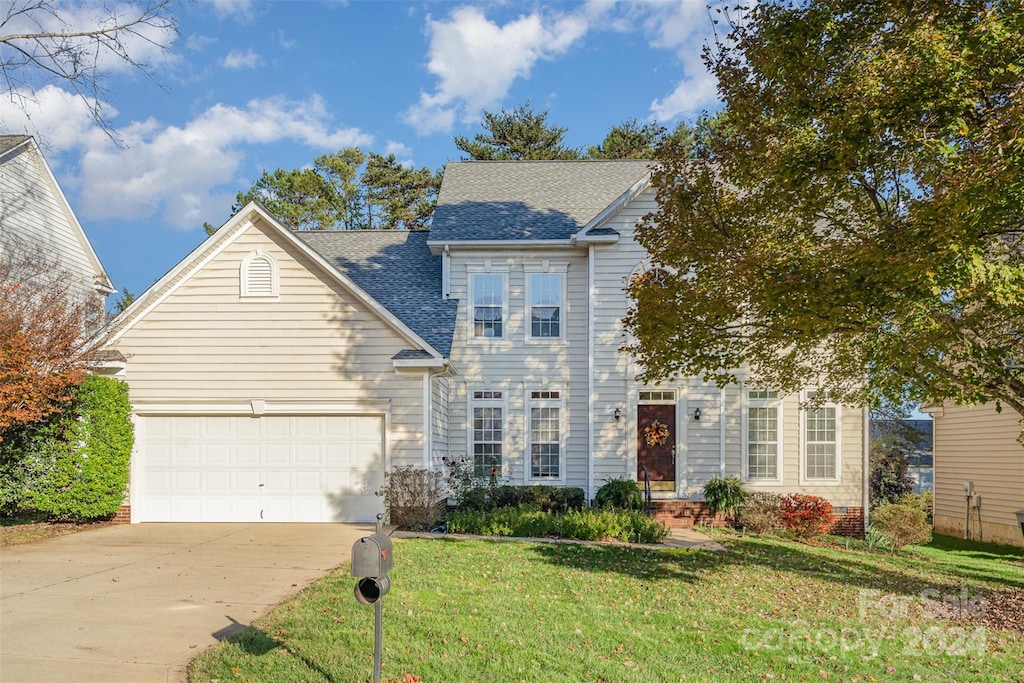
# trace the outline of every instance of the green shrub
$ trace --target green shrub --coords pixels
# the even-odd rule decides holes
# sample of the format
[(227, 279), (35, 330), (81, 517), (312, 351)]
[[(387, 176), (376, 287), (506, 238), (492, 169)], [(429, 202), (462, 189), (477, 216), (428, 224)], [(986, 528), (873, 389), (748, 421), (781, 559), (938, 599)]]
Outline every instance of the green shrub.
[(826, 500), (817, 496), (795, 493), (781, 497), (785, 528), (801, 539), (808, 540), (827, 532), (832, 526), (832, 505)]
[(878, 507), (871, 514), (871, 525), (890, 540), (893, 552), (909, 544), (919, 545), (929, 543), (932, 537), (932, 530), (923, 511), (917, 507), (901, 504), (886, 504)]
[(541, 510), (555, 512), (563, 512), (574, 509), (578, 510), (585, 506), (586, 498), (585, 490), (578, 487), (565, 487), (545, 485), (533, 485), (520, 488), (522, 498), (521, 502), (538, 506)]
[(715, 477), (709, 480), (704, 487), (704, 498), (712, 516), (721, 513), (727, 515), (734, 515), (744, 504), (747, 494), (742, 487), (742, 483), (737, 477), (719, 478)]
[(122, 504), (128, 485), (130, 456), (134, 440), (127, 385), (114, 378), (92, 375), (78, 387), (68, 408), (32, 432), (27, 444), (32, 453), (29, 475), (31, 487), (22, 505), (61, 520), (87, 520), (114, 514)]
[(507, 507), (488, 512), (469, 510), (458, 510), (448, 515), (448, 528), (450, 532), (486, 535), (526, 537), (547, 537), (551, 536), (584, 540), (595, 540), (616, 539), (627, 542), (656, 543), (664, 539), (668, 532), (665, 528), (648, 517), (635, 511), (586, 509), (572, 510), (563, 514), (543, 511), (534, 506), (521, 505), (515, 508)]
[(385, 475), (385, 484), (376, 494), (383, 497), (390, 523), (404, 530), (422, 531), (433, 529), (443, 520), (445, 511), (444, 502), (445, 495), (441, 479), (441, 474), (410, 466), (395, 468)]
[(892, 543), (890, 539), (876, 528), (874, 525), (869, 525), (865, 536), (865, 540), (868, 546), (868, 550), (874, 550), (876, 547), (890, 549), (892, 548)]
[(642, 510), (644, 502), (642, 494), (636, 481), (624, 478), (608, 479), (599, 489), (595, 496), (595, 505), (599, 508), (609, 508), (623, 510)]
[(919, 494), (910, 493), (903, 496), (898, 502), (921, 510), (925, 515), (928, 523), (932, 524), (933, 520), (934, 500), (934, 494), (930, 490)]
[(493, 470), (489, 477), (480, 477), (475, 474), (473, 464), (464, 458), (446, 457), (442, 459), (444, 471), (444, 477), (450, 499), (459, 509), (485, 511), (496, 508), (494, 502), (498, 495), (498, 489), (514, 488), (504, 486), (502, 478), (498, 472)]
[(737, 524), (751, 533), (763, 534), (772, 533), (785, 527), (783, 512), (782, 497), (773, 493), (756, 491), (749, 494), (746, 501), (737, 516)]
[(0, 443), (0, 516), (11, 517), (22, 511), (29, 492), (33, 486), (33, 475), (37, 470), (32, 464), (30, 445), (32, 428), (40, 425), (9, 427), (3, 432), (3, 439)]

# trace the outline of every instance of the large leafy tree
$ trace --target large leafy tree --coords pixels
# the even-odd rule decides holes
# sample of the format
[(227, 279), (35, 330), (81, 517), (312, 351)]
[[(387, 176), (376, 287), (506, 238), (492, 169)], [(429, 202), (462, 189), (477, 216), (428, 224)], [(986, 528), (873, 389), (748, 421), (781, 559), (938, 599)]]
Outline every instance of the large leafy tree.
[[(316, 157), (312, 168), (265, 171), (246, 192), (239, 192), (232, 210), (234, 214), (252, 200), (259, 201), (286, 226), (293, 230), (366, 229), (388, 228), (426, 229), (429, 225), (442, 175), (427, 168), (406, 168), (392, 155), (367, 154), (355, 147)], [(216, 229), (207, 223), (203, 227), (209, 235)]]
[(749, 367), (748, 381), (786, 391), (816, 383), (843, 400), (877, 404), (886, 400), (996, 402), (1024, 414), (1024, 97), (1024, 8), (1019, 0), (879, 0), (810, 0), (800, 3), (762, 2), (733, 24), (727, 41), (705, 52), (706, 61), (717, 77), (724, 108), (720, 115), (700, 122), (694, 150), (668, 145), (654, 179), (659, 207), (638, 230), (638, 238), (664, 270), (635, 278), (629, 288), (636, 304), (626, 321), (647, 380), (677, 374), (706, 376), (725, 384), (742, 378), (736, 368)]
[(510, 111), (503, 108), (498, 112), (484, 111), (481, 126), (485, 131), (475, 134), (472, 139), (462, 136), (455, 136), (454, 141), (458, 149), (466, 154), (466, 158), (474, 160), (573, 160), (581, 158), (581, 150), (563, 145), (566, 128), (548, 123), (549, 111), (535, 112), (527, 101)]

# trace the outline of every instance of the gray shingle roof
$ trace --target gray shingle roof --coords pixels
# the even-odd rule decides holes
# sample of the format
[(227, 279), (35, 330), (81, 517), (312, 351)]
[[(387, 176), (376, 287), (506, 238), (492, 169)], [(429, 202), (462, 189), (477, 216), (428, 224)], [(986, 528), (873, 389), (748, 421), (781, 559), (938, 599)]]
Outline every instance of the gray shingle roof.
[(444, 356), (450, 355), (457, 305), (457, 300), (444, 300), (441, 296), (441, 257), (431, 254), (427, 245), (428, 231), (368, 230), (364, 231), (300, 231), (295, 234)]
[(567, 240), (642, 178), (648, 172), (650, 161), (484, 161), (450, 162), (446, 166), (430, 233), (431, 242), (486, 240)]
[(29, 138), (29, 136), (23, 135), (0, 135), (0, 154), (6, 152), (20, 144)]

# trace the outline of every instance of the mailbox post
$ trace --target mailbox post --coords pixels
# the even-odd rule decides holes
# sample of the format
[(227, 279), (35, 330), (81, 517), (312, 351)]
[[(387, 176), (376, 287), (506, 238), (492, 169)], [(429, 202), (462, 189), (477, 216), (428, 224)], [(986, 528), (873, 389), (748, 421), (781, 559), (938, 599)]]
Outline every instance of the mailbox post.
[(374, 683), (379, 683), (381, 679), (382, 604), (382, 599), (390, 591), (390, 578), (388, 574), (393, 565), (392, 541), (383, 532), (383, 514), (377, 514), (376, 533), (359, 539), (352, 547), (351, 566), (351, 576), (358, 578), (354, 590), (355, 599), (361, 604), (375, 606), (374, 653)]

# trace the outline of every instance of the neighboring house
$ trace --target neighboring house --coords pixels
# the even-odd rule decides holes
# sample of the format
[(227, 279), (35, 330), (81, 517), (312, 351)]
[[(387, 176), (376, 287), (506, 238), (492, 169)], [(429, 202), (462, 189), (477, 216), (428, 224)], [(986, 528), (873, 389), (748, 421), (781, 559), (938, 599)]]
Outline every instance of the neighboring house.
[[(1024, 546), (1024, 536), (1015, 513), (1024, 509), (1024, 446), (1017, 440), (1022, 428), (1019, 414), (1005, 406), (1000, 413), (990, 404), (970, 408), (944, 405), (926, 407), (921, 410), (932, 414), (934, 422), (934, 527), (936, 532), (987, 541)], [(967, 484), (977, 499), (968, 495)]]
[(828, 403), (809, 412), (799, 405), (814, 389), (784, 397), (766, 387), (729, 387), (722, 391), (693, 378), (648, 387), (637, 381), (637, 364), (621, 352), (629, 277), (651, 268), (646, 253), (632, 238), (636, 222), (655, 207), (647, 161), (553, 162), (464, 162), (447, 164), (431, 232), (288, 232), (259, 205), (248, 205), (133, 304), (110, 328), (105, 347), (123, 353), (138, 426), (131, 501), (132, 520), (370, 520), (382, 505), (373, 495), (389, 468), (405, 465), (438, 468), (442, 457), (467, 458), (484, 477), (494, 472), (512, 483), (579, 486), (591, 497), (612, 477), (649, 478), (654, 497), (674, 523), (691, 523), (707, 479), (736, 474), (755, 490), (814, 493), (832, 501), (848, 532), (862, 529), (865, 500), (866, 411)]
[(914, 481), (913, 493), (919, 493), (934, 491), (933, 449), (933, 421), (929, 419), (910, 419), (897, 422), (889, 420), (871, 420), (871, 441), (881, 438), (895, 437), (909, 443), (906, 453), (908, 467), (908, 474)]
[(0, 135), (0, 260), (10, 265), (20, 259), (30, 259), (44, 267), (57, 269), (68, 276), (70, 293), (94, 306), (97, 327), (103, 322), (104, 297), (115, 291), (103, 267), (34, 139), (24, 135)]

